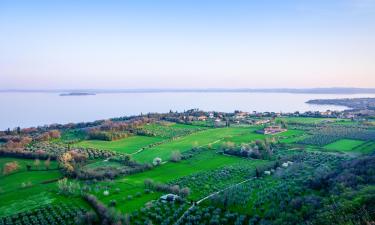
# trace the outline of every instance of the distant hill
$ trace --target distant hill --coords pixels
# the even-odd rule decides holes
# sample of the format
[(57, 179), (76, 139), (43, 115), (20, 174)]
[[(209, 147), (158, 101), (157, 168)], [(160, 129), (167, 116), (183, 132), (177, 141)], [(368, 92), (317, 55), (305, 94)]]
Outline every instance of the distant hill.
[(375, 110), (375, 98), (356, 98), (348, 99), (350, 98), (346, 98), (342, 99), (320, 99), (310, 100), (305, 103), (311, 104), (326, 105), (334, 105), (345, 106), (354, 109), (366, 109)]

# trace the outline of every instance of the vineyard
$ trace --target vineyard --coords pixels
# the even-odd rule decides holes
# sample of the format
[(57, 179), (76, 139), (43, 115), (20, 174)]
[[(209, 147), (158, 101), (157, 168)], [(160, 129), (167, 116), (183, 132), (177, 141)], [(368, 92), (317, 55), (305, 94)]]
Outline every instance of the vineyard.
[[(242, 163), (244, 164), (233, 165), (224, 167), (219, 169), (197, 173), (169, 182), (169, 184), (173, 185), (177, 185), (185, 187), (189, 187), (192, 191), (194, 197), (202, 197), (212, 192), (217, 191), (231, 185), (232, 184), (237, 183), (255, 176), (255, 169), (257, 166), (261, 168), (262, 164), (255, 165), (250, 163)], [(264, 162), (263, 167), (267, 167), (267, 162)]]
[(77, 206), (73, 206), (65, 204), (61, 204), (57, 205), (49, 205), (49, 206), (30, 211), (24, 212), (10, 216), (2, 218), (0, 218), (0, 225), (41, 225), (54, 224), (65, 225), (72, 224), (76, 223), (75, 219), (81, 214), (83, 214), (86, 210), (83, 208)]

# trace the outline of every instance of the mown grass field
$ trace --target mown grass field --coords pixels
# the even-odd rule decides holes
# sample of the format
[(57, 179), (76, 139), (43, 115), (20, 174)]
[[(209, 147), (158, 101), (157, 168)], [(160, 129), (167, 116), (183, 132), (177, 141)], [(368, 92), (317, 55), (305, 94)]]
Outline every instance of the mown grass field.
[(75, 146), (80, 147), (86, 147), (113, 151), (123, 153), (131, 154), (139, 150), (143, 147), (145, 147), (151, 144), (159, 142), (164, 140), (164, 138), (159, 137), (137, 136), (132, 136), (130, 137), (113, 141), (91, 140), (87, 140), (79, 142), (80, 143), (75, 144)]

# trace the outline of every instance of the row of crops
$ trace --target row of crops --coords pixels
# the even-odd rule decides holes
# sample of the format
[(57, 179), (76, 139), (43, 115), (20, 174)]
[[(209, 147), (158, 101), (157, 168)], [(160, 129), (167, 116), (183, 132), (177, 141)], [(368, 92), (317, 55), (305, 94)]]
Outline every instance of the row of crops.
[(326, 127), (319, 129), (315, 130), (312, 135), (298, 142), (300, 144), (311, 145), (324, 146), (328, 144), (332, 143), (341, 139), (351, 139), (367, 141), (375, 141), (375, 130), (368, 129), (354, 128), (339, 126), (333, 126), (331, 127)]
[(254, 164), (241, 164), (236, 165), (226, 166), (222, 168), (208, 171), (204, 171), (180, 178), (170, 182), (169, 184), (174, 185), (178, 185), (182, 187), (188, 187), (191, 189), (194, 196), (204, 196), (208, 194), (222, 189), (233, 184), (237, 183), (255, 176), (255, 169)]
[(228, 209), (248, 214), (254, 217), (259, 217), (274, 221), (278, 218), (280, 213), (293, 208), (291, 205), (296, 204), (296, 199), (302, 197), (309, 205), (305, 207), (317, 207), (318, 197), (311, 195), (309, 191), (306, 191), (305, 185), (307, 185), (310, 179), (315, 176), (319, 175), (334, 168), (340, 163), (347, 159), (345, 157), (321, 153), (311, 153), (305, 152), (296, 157), (296, 161), (290, 166), (286, 168), (280, 168), (276, 170), (272, 176), (268, 176), (261, 178), (255, 179), (229, 189), (214, 196), (210, 200), (210, 205), (221, 208)]
[(33, 210), (24, 212), (10, 216), (6, 217), (0, 218), (0, 225), (36, 225), (59, 224), (63, 225), (68, 224), (75, 224), (75, 218), (79, 215), (84, 213), (86, 210), (80, 207), (64, 204), (60, 204), (58, 205), (51, 205)]
[(90, 148), (81, 148), (83, 147), (75, 148), (77, 147), (71, 148), (67, 145), (59, 143), (45, 142), (36, 142), (26, 147), (26, 150), (29, 151), (34, 152), (38, 152), (42, 151), (53, 155), (58, 156), (72, 149), (79, 153), (85, 154), (87, 155), (89, 159), (99, 159), (108, 158), (112, 156), (115, 156), (116, 154), (115, 152), (98, 149)]
[(164, 203), (156, 201), (143, 208), (129, 215), (129, 219), (131, 222), (131, 224), (138, 225), (150, 224), (154, 224), (167, 225), (172, 224), (179, 219), (188, 208), (188, 204), (179, 204), (171, 202)]
[(235, 212), (232, 212), (218, 208), (210, 206), (200, 206), (192, 207), (187, 212), (188, 206), (186, 203), (181, 204), (173, 203), (169, 203), (155, 202), (138, 211), (131, 214), (130, 217), (131, 224), (139, 225), (150, 224), (170, 225), (177, 224), (189, 224), (193, 225), (204, 224), (213, 224), (211, 225), (228, 224), (240, 225), (245, 224), (254, 224), (251, 218), (248, 217)]
[(154, 123), (156, 124), (151, 124), (143, 126), (141, 129), (142, 132), (150, 136), (157, 136), (165, 138), (171, 138), (176, 137), (185, 136), (198, 131), (202, 130), (206, 129), (205, 128), (193, 126), (181, 125), (172, 125), (158, 124)]
[(204, 224), (217, 225), (222, 224), (245, 225), (250, 224), (248, 225), (256, 224), (257, 220), (256, 218), (252, 218), (248, 216), (222, 209), (211, 206), (206, 207), (204, 206), (199, 206), (193, 208), (187, 212), (184, 216), (179, 222), (178, 224), (190, 224), (195, 225)]

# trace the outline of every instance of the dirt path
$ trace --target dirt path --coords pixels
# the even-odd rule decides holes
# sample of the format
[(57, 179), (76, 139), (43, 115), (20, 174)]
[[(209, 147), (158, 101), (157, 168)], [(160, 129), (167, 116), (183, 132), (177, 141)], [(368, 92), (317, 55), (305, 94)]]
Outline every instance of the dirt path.
[(218, 191), (212, 193), (207, 196), (202, 198), (189, 207), (182, 215), (174, 224), (175, 225), (179, 225), (182, 220), (185, 216), (187, 214), (188, 214), (190, 210), (191, 210), (204, 201), (220, 193), (237, 186), (250, 181), (256, 179), (256, 177), (252, 177), (252, 178), (247, 179), (238, 183), (231, 185), (225, 188)]

